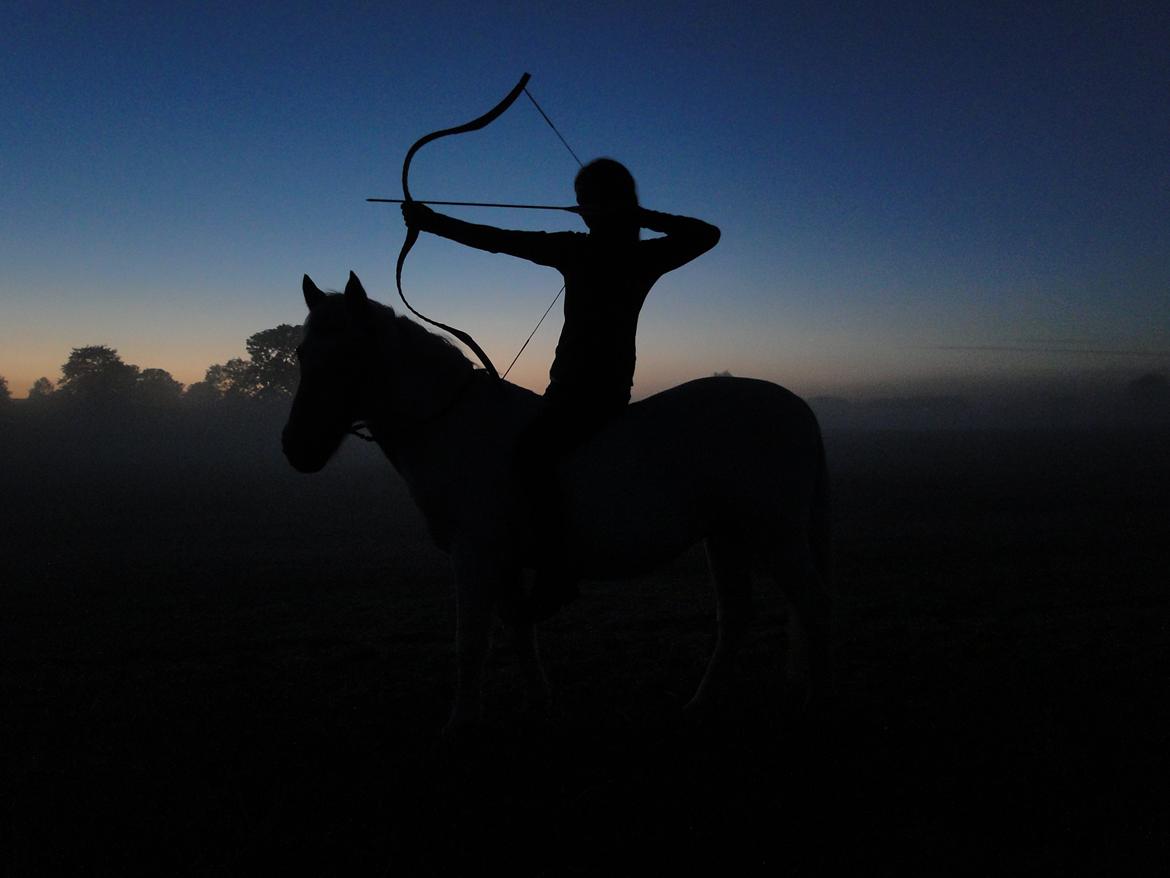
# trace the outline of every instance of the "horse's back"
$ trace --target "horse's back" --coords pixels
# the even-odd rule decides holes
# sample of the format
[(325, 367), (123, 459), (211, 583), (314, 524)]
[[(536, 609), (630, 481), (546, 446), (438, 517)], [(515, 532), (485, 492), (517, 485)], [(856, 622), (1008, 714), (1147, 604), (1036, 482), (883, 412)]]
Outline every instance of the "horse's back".
[(819, 429), (814, 415), (804, 400), (789, 390), (775, 383), (759, 379), (724, 376), (713, 376), (689, 381), (656, 394), (630, 406), (627, 414), (637, 418), (670, 419), (688, 414), (691, 420), (700, 415), (717, 420), (712, 426), (739, 429), (752, 426), (779, 429), (789, 437), (819, 436)]
[(781, 468), (789, 460), (799, 466), (805, 453), (820, 453), (820, 433), (816, 418), (804, 400), (782, 386), (764, 380), (716, 376), (686, 382), (631, 405), (623, 416), (600, 438), (603, 443), (612, 435), (614, 444), (642, 450), (642, 455), (658, 455), (671, 448), (697, 459), (708, 460), (713, 456), (735, 458), (765, 469)]
[(760, 380), (713, 376), (688, 382), (637, 402), (578, 451), (565, 470), (580, 525), (587, 529), (600, 528), (618, 534), (645, 536), (650, 529), (673, 535), (680, 547), (716, 533), (768, 536), (785, 526), (799, 526), (806, 521), (820, 474), (822, 455), (820, 434), (816, 419), (804, 401), (780, 385)]

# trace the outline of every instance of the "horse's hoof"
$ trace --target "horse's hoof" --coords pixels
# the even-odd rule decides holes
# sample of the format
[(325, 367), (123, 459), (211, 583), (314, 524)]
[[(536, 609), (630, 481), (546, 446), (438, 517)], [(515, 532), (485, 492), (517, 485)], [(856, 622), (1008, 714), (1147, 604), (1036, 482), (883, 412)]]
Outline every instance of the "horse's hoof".
[(551, 693), (546, 692), (530, 693), (524, 695), (523, 706), (525, 712), (532, 714), (540, 714), (546, 716), (550, 716), (557, 712), (557, 701)]
[(541, 581), (539, 578), (528, 601), (529, 614), (534, 623), (542, 622), (551, 618), (580, 597), (580, 593), (577, 583), (572, 580), (563, 580)]
[(445, 741), (452, 741), (458, 739), (467, 739), (477, 737), (483, 730), (484, 726), (482, 720), (479, 716), (473, 716), (453, 715), (440, 732), (440, 738)]
[(800, 715), (809, 712), (814, 699), (814, 688), (809, 677), (802, 675), (790, 674), (786, 676), (783, 692), (783, 700), (786, 711), (791, 714)]
[(714, 704), (709, 697), (700, 698), (696, 696), (686, 703), (682, 710), (682, 717), (685, 724), (697, 726), (709, 723), (714, 712)]

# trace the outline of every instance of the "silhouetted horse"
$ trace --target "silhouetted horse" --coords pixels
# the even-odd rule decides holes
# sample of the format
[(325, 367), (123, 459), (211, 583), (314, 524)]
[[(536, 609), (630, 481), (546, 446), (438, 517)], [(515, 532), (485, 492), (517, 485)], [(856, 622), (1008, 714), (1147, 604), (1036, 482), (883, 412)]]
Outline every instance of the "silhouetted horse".
[[(819, 684), (827, 660), (827, 481), (817, 420), (802, 399), (777, 385), (757, 380), (719, 377), (691, 381), (637, 403), (581, 446), (561, 467), (568, 562), (585, 577), (613, 578), (646, 572), (704, 539), (717, 598), (718, 636), (714, 652), (691, 705), (704, 704), (727, 671), (750, 616), (751, 573), (757, 569), (778, 581), (790, 603), (789, 676), (808, 692)], [(522, 569), (534, 553), (522, 493), (514, 482), (513, 450), (518, 436), (537, 411), (537, 395), (476, 369), (453, 345), (369, 298), (352, 272), (343, 294), (325, 294), (306, 275), (303, 288), (309, 312), (299, 353), (301, 378), (282, 440), (289, 463), (302, 472), (320, 471), (356, 422), (361, 420), (406, 481), (439, 546), (451, 554), (456, 582), (458, 680), (450, 727), (479, 717), (481, 682), (493, 609), (513, 631), (531, 693), (542, 698), (546, 687), (523, 591)]]

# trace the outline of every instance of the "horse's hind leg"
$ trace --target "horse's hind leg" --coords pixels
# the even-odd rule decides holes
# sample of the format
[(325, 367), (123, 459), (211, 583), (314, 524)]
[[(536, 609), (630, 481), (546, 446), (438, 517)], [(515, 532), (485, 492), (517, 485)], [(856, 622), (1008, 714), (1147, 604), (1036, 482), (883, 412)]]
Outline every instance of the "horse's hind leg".
[(788, 630), (789, 650), (787, 673), (789, 685), (803, 708), (814, 696), (825, 693), (829, 684), (829, 626), (831, 611), (831, 597), (808, 538), (802, 534), (785, 541), (778, 550), (774, 566), (774, 575), (789, 604)]
[(525, 599), (521, 587), (521, 578), (518, 573), (502, 596), (498, 608), (500, 616), (519, 661), (524, 680), (526, 698), (530, 706), (540, 708), (548, 707), (551, 695), (549, 684), (540, 660), (533, 617), (529, 601)]
[(707, 540), (706, 547), (709, 568), (716, 596), (718, 629), (716, 646), (697, 691), (687, 706), (688, 711), (708, 706), (726, 684), (732, 669), (732, 664), (751, 619), (751, 580), (746, 556), (734, 540), (723, 537), (712, 537)]

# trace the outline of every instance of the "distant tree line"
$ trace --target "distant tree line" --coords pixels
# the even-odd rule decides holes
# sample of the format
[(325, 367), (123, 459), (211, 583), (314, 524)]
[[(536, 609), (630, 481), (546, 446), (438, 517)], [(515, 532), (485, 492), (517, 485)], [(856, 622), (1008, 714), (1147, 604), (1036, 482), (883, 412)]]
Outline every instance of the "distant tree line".
[[(247, 355), (209, 366), (202, 380), (185, 387), (163, 368), (144, 368), (124, 362), (116, 350), (103, 344), (73, 348), (62, 368), (58, 383), (40, 376), (28, 390), (28, 401), (20, 409), (49, 411), (76, 408), (116, 414), (131, 409), (154, 412), (169, 409), (209, 410), (215, 408), (235, 410), (242, 404), (292, 399), (300, 375), (295, 351), (302, 338), (302, 327), (283, 324), (250, 335), (244, 343)], [(868, 416), (872, 421), (904, 420), (911, 417), (942, 423), (974, 418), (967, 401), (957, 397), (911, 397), (854, 404), (842, 399), (823, 397), (812, 400), (815, 411), (829, 421), (847, 422)], [(1170, 424), (1170, 379), (1162, 372), (1148, 372), (1118, 387), (1114, 400), (1119, 412), (1153, 423)], [(0, 422), (11, 422), (18, 409), (6, 377), (0, 375)], [(1033, 404), (1041, 418), (1052, 405), (1040, 397)], [(1117, 412), (1104, 408), (1095, 415), (1104, 420)], [(1025, 415), (1029, 404), (1025, 401), (1016, 407)], [(1073, 400), (1066, 407), (1071, 409), (1084, 404)], [(726, 371), (714, 373), (718, 376), (730, 376)]]
[[(125, 362), (114, 348), (104, 345), (92, 345), (74, 348), (61, 368), (61, 378), (56, 384), (47, 377), (39, 377), (28, 390), (28, 404), (34, 407), (80, 405), (110, 408), (138, 407), (151, 409), (182, 405), (205, 406), (229, 401), (276, 400), (291, 398), (297, 386), (298, 368), (295, 350), (301, 339), (302, 327), (282, 324), (251, 335), (244, 343), (248, 356), (209, 366), (203, 379), (186, 387), (162, 368), (143, 368)], [(7, 380), (0, 375), (0, 415), (10, 415), (15, 407)]]

